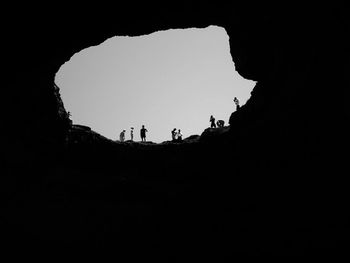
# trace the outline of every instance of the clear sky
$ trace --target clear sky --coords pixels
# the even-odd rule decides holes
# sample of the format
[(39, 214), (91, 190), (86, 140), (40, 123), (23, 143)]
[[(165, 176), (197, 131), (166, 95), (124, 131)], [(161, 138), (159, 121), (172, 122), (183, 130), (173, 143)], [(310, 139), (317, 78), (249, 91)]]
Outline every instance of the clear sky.
[(134, 140), (140, 141), (140, 128), (144, 124), (148, 131), (146, 139), (157, 143), (171, 139), (171, 132), (173, 128), (181, 129), (184, 138), (194, 134), (199, 134), (210, 125), (209, 120), (211, 114), (217, 119), (223, 119), (227, 125), (231, 113), (236, 109), (232, 98), (236, 96), (243, 105), (249, 97), (255, 82), (243, 79), (235, 70), (230, 53), (229, 38), (224, 28), (215, 26), (211, 26), (203, 29), (176, 29), (156, 32), (151, 34), (137, 37), (117, 36), (109, 39), (99, 45), (85, 49), (75, 55), (66, 63), (62, 65), (56, 76), (56, 83), (60, 88), (62, 97), (66, 110), (71, 112), (73, 123), (90, 126), (94, 130), (104, 136), (114, 140), (119, 139), (119, 135), (122, 130), (126, 129), (126, 140), (130, 139), (130, 127), (135, 127)]

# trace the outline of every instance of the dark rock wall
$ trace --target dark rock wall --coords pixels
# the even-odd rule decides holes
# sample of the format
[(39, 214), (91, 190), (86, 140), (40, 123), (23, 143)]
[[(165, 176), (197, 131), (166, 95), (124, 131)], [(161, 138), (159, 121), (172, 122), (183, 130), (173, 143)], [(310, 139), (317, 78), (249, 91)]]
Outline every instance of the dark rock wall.
[[(155, 244), (166, 250), (167, 241), (173, 254), (181, 254), (188, 250), (195, 254), (211, 247), (215, 256), (218, 252), (229, 255), (231, 250), (247, 254), (313, 254), (323, 251), (342, 252), (347, 240), (349, 214), (343, 208), (348, 206), (346, 157), (341, 151), (346, 148), (348, 135), (346, 127), (349, 115), (346, 109), (349, 85), (349, 20), (345, 6), (288, 6), (200, 5), (177, 1), (176, 6), (126, 5), (100, 8), (94, 5), (76, 10), (71, 6), (24, 6), (8, 9), (13, 19), (7, 22), (4, 63), (9, 70), (5, 77), (8, 81), (4, 90), (4, 126), (5, 138), (3, 147), (5, 176), (1, 177), (1, 191), (5, 214), (0, 217), (5, 238), (11, 239), (7, 246), (27, 247), (27, 242), (53, 249), (46, 241), (51, 240), (56, 247), (61, 245), (77, 247), (78, 239), (82, 247), (109, 246), (148, 248)], [(230, 37), (231, 54), (237, 70), (243, 77), (258, 81), (250, 99), (240, 110), (232, 114), (230, 121), (230, 132), (199, 144), (180, 146), (119, 147), (107, 144), (75, 146), (66, 151), (64, 141), (69, 121), (54, 85), (55, 73), (73, 54), (116, 35), (140, 35), (171, 28), (205, 27), (209, 25), (224, 26)], [(185, 248), (177, 250), (174, 240), (182, 236)], [(149, 236), (159, 237), (158, 242), (151, 243)]]

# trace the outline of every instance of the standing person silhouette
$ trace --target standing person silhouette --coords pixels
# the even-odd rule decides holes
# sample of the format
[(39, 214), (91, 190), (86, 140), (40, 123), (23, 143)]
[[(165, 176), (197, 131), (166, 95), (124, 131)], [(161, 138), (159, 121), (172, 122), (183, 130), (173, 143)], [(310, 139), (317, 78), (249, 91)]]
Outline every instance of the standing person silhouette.
[(133, 141), (133, 135), (134, 129), (132, 126), (130, 131), (131, 141)]
[(213, 116), (214, 115), (211, 115), (210, 120), (211, 124), (211, 128), (216, 128), (215, 119)]
[(176, 139), (176, 128), (175, 128), (171, 131), (172, 137), (172, 141), (175, 141)]
[(146, 142), (146, 132), (148, 132), (147, 128), (146, 130), (143, 124), (142, 126), (142, 129), (140, 131), (141, 140), (142, 142)]
[(239, 101), (236, 96), (235, 98), (234, 96), (234, 102), (236, 105), (236, 111), (240, 109)]
[(124, 142), (125, 138), (125, 130), (123, 130), (120, 134), (120, 141), (123, 142)]
[(181, 131), (182, 130), (178, 129), (177, 136), (177, 141), (182, 141), (182, 136)]

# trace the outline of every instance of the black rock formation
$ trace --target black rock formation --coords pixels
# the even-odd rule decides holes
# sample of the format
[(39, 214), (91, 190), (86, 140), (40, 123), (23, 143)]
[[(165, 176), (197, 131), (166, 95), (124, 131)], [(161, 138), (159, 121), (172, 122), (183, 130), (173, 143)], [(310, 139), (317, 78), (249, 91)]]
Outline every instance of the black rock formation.
[[(3, 162), (0, 183), (1, 203), (0, 228), (5, 251), (22, 251), (36, 247), (46, 251), (109, 249), (130, 257), (165, 256), (180, 261), (187, 254), (198, 260), (233, 255), (305, 255), (346, 253), (349, 246), (349, 200), (347, 162), (348, 123), (349, 115), (345, 101), (349, 94), (349, 17), (345, 6), (328, 5), (283, 7), (230, 5), (195, 5), (188, 2), (179, 2), (172, 7), (124, 5), (113, 8), (74, 11), (72, 6), (48, 8), (33, 6), (13, 9), (12, 23), (3, 33), (6, 51), (4, 63), (9, 70), (5, 77), (10, 85), (3, 88), (4, 122)], [(258, 81), (250, 100), (230, 117), (230, 130), (220, 133), (205, 132), (201, 137), (181, 143), (148, 144), (132, 143), (118, 144), (88, 131), (80, 131), (89, 140), (67, 140), (70, 129), (74, 129), (64, 108), (54, 81), (55, 72), (75, 53), (115, 35), (139, 35), (172, 28), (205, 27), (211, 25), (224, 26), (230, 37), (231, 54), (237, 70), (243, 77)]]

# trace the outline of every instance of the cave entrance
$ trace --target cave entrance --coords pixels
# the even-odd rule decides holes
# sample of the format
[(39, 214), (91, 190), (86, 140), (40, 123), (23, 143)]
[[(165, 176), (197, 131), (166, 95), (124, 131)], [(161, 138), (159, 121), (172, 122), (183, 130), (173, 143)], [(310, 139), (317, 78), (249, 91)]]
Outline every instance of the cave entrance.
[(55, 81), (61, 90), (61, 94), (66, 110), (72, 114), (72, 119), (74, 124), (86, 125), (102, 135), (113, 140), (119, 139), (119, 135), (122, 130), (126, 130), (126, 140), (129, 140), (130, 128), (135, 127), (134, 140), (140, 141), (139, 130), (143, 124), (148, 129), (147, 140), (159, 143), (171, 139), (171, 132), (173, 128), (181, 129), (184, 138), (196, 134), (201, 134), (205, 128), (209, 127), (209, 118), (212, 114), (217, 120), (222, 119), (227, 124), (231, 113), (236, 109), (232, 98), (238, 97), (242, 105), (246, 102), (255, 83), (244, 79), (236, 73), (230, 53), (229, 38), (224, 28), (216, 26), (210, 26), (206, 28), (173, 29), (136, 37), (118, 36), (109, 39), (99, 45), (85, 49), (75, 55), (59, 69), (56, 75)]

